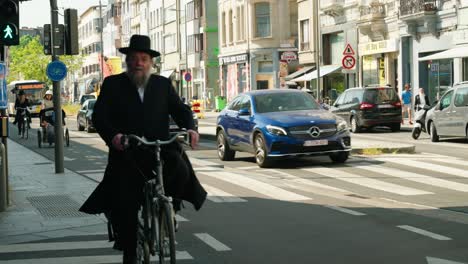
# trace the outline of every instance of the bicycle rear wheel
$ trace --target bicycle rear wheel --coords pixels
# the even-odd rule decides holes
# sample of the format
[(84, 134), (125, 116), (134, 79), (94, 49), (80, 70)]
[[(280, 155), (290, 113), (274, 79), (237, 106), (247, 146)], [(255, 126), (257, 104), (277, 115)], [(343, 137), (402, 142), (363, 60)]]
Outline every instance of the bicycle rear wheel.
[(176, 264), (175, 236), (174, 223), (174, 216), (171, 202), (162, 202), (161, 204), (159, 218), (159, 259), (161, 264), (165, 263)]

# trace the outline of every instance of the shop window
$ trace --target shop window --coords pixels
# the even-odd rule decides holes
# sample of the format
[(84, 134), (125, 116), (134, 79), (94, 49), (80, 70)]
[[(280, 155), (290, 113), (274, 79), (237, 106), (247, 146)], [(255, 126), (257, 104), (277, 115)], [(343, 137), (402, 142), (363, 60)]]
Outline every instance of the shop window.
[(258, 80), (257, 83), (257, 90), (269, 89), (268, 88), (269, 84), (268, 80)]

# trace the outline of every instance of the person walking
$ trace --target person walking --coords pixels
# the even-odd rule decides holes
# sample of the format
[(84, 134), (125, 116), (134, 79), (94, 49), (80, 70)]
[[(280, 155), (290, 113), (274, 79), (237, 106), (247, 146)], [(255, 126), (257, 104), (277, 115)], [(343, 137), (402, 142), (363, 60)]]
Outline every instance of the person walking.
[[(186, 128), (190, 135), (192, 148), (196, 147), (199, 137), (194, 128), (194, 123), (191, 109), (185, 105), (177, 94), (169, 79), (165, 77), (151, 74), (151, 69), (154, 57), (158, 57), (160, 53), (151, 49), (150, 37), (143, 35), (133, 35), (130, 40), (130, 45), (119, 49), (126, 57), (127, 71), (123, 73), (106, 77), (94, 107), (92, 119), (97, 131), (109, 148), (108, 164), (105, 171), (103, 179), (79, 210), (89, 214), (97, 214), (104, 213), (109, 220), (115, 237), (114, 249), (123, 250), (123, 264), (136, 263), (137, 231), (137, 213), (143, 198), (143, 177), (138, 177), (141, 172), (151, 176), (154, 160), (154, 153), (142, 150), (125, 151), (122, 139), (125, 134), (134, 134), (150, 141), (169, 139), (169, 116), (176, 120), (179, 127)], [(180, 200), (185, 200), (193, 204), (197, 211), (201, 208), (206, 198), (207, 194), (198, 180), (187, 156), (178, 142), (162, 147), (164, 185), (166, 193), (174, 199), (174, 211), (180, 210)]]
[(402, 119), (401, 123), (404, 124), (404, 120), (405, 112), (406, 112), (408, 116), (409, 124), (411, 125), (413, 124), (412, 120), (412, 116), (411, 112), (412, 108), (412, 94), (410, 90), (410, 85), (408, 82), (404, 87), (404, 91), (403, 91), (401, 96), (402, 106)]
[(429, 106), (429, 99), (425, 92), (423, 88), (419, 88), (419, 92), (415, 97), (415, 101), (414, 110), (417, 111), (418, 111), (424, 108), (424, 106)]

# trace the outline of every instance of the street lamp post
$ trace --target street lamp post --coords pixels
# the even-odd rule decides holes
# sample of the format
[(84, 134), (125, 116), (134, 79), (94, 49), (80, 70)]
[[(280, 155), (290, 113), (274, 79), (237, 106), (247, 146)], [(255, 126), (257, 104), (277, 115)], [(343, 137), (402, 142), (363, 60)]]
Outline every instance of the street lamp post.
[(320, 101), (321, 94), (320, 93), (320, 41), (321, 41), (319, 20), (319, 11), (320, 5), (319, 1), (314, 1), (315, 5), (314, 16), (314, 25), (315, 23), (314, 30), (315, 39), (314, 43), (315, 49), (316, 73), (317, 73), (316, 82), (316, 88), (317, 92), (316, 97), (317, 101)]
[(99, 4), (100, 20), (99, 26), (100, 28), (100, 41), (101, 51), (99, 57), (100, 55), (100, 81), (99, 88), (101, 84), (102, 84), (104, 76), (103, 77), (104, 64), (103, 66), (104, 61), (104, 57), (103, 54), (104, 50), (103, 41), (103, 24), (102, 11), (102, 7), (101, 0), (99, 0)]
[[(184, 26), (185, 44), (185, 49), (186, 47), (185, 54), (185, 73), (189, 72), (188, 71), (188, 43), (187, 24), (187, 5), (186, 3), (184, 9), (168, 9), (176, 12), (185, 12), (184, 21)], [(183, 84), (184, 76), (181, 76), (180, 84), (181, 86), (181, 90), (180, 92), (182, 97), (184, 95), (183, 90)], [(188, 98), (189, 94), (189, 86), (187, 80), (186, 82), (186, 95)], [(180, 53), (182, 51), (181, 46), (181, 44), (179, 44), (180, 50), (179, 48)], [(179, 14), (179, 22), (180, 20), (180, 13)], [(179, 43), (181, 43), (180, 40)], [(180, 26), (180, 21), (179, 24)]]

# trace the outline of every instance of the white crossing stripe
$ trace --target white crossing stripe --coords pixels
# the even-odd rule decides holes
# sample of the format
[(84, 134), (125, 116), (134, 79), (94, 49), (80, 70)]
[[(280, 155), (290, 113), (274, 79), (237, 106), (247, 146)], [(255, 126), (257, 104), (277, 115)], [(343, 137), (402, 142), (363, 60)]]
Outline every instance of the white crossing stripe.
[(260, 167), (256, 166), (245, 166), (241, 167), (236, 167), (236, 169), (247, 170), (253, 169), (257, 169)]
[(374, 165), (370, 163), (362, 163), (360, 164), (348, 164), (350, 166), (378, 173), (405, 179), (408, 180), (425, 184), (448, 189), (464, 192), (468, 192), (468, 184), (464, 184), (450, 181), (429, 176), (421, 174), (409, 172), (401, 170), (383, 167), (384, 166)]
[[(0, 264), (60, 264), (64, 263), (69, 264), (87, 264), (94, 263), (92, 264), (105, 263), (122, 263), (122, 257), (120, 253), (115, 255), (109, 255), (87, 256), (68, 257), (46, 258), (24, 259), (7, 260), (1, 261), (0, 260)], [(188, 252), (184, 251), (176, 251), (176, 260), (192, 260), (193, 258)]]
[(192, 164), (199, 166), (203, 166), (203, 167), (207, 166), (224, 167), (224, 165), (214, 162), (206, 160), (190, 157), (189, 158)]
[(194, 235), (204, 242), (217, 251), (229, 251), (232, 249), (220, 242), (210, 235), (206, 233), (196, 233)]
[(456, 165), (468, 166), (468, 162), (464, 160), (460, 159), (449, 159), (441, 158), (439, 159), (431, 159), (438, 162), (453, 164)]
[(40, 243), (30, 243), (18, 244), (4, 245), (0, 245), (0, 253), (25, 252), (37, 251), (52, 250), (68, 250), (79, 249), (102, 248), (108, 248), (112, 245), (109, 241), (105, 240), (98, 240), (94, 241), (90, 241), (82, 242), (84, 241), (74, 242), (62, 242)]
[(98, 169), (94, 170), (80, 170), (75, 172), (83, 174), (90, 173), (99, 173), (97, 172), (104, 173), (105, 171), (105, 169)]
[(75, 158), (71, 158), (64, 156), (64, 161), (71, 161), (75, 160)]
[[(419, 161), (415, 160), (397, 159), (393, 159), (391, 160), (385, 160), (383, 161), (388, 161), (399, 164), (412, 167), (415, 167), (419, 169), (425, 169), (434, 171), (446, 174), (449, 174), (461, 177), (468, 178), (468, 170), (465, 170), (439, 165), (432, 163)], [(378, 158), (376, 158), (376, 160), (381, 160)]]
[(397, 226), (397, 227), (413, 232), (426, 236), (430, 237), (437, 240), (452, 240), (451, 238), (441, 235), (434, 233), (421, 229), (412, 226), (406, 225), (401, 225)]
[(336, 210), (345, 213), (357, 216), (361, 216), (366, 215), (366, 214), (356, 211), (349, 209), (336, 206), (327, 205), (323, 206), (334, 210)]
[(235, 196), (222, 190), (216, 188), (206, 184), (203, 184), (204, 189), (207, 191), (209, 196), (207, 198), (212, 201), (217, 203), (230, 202), (247, 202), (247, 200)]
[(291, 201), (312, 200), (311, 198), (287, 191), (272, 185), (256, 180), (250, 178), (242, 175), (226, 171), (220, 171), (216, 172), (203, 172), (204, 175), (210, 176), (218, 179), (224, 181), (231, 183), (264, 195), (270, 197), (274, 199), (286, 201)]
[(219, 167), (211, 167), (205, 166), (203, 167), (196, 167), (195, 166), (194, 171), (198, 172), (199, 171), (217, 171), (223, 169)]
[(178, 222), (188, 222), (189, 220), (185, 218), (178, 214), (175, 214), (175, 217)]
[(303, 170), (329, 177), (344, 181), (363, 186), (370, 188), (401, 195), (418, 195), (433, 194), (433, 193), (420, 190), (382, 181), (370, 178), (364, 177), (359, 175), (346, 172), (335, 169), (322, 167), (318, 167), (316, 168), (308, 168)]

